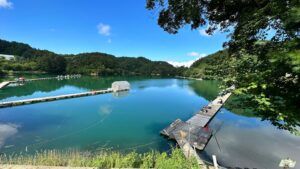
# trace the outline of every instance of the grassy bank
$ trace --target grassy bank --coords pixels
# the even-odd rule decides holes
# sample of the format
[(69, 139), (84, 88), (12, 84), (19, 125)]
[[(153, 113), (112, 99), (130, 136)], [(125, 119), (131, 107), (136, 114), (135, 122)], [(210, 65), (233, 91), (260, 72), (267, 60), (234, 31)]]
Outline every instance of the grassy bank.
[(34, 165), (55, 166), (87, 167), (112, 168), (158, 168), (169, 169), (180, 168), (182, 169), (199, 168), (195, 159), (187, 160), (184, 156), (180, 149), (173, 149), (169, 156), (166, 152), (160, 153), (156, 151), (151, 151), (146, 153), (140, 154), (133, 152), (126, 154), (122, 154), (118, 152), (100, 152), (96, 154), (92, 154), (87, 152), (82, 152), (75, 150), (63, 151), (53, 150), (49, 151), (37, 152), (32, 155), (17, 154), (11, 155), (0, 155), (0, 164)]

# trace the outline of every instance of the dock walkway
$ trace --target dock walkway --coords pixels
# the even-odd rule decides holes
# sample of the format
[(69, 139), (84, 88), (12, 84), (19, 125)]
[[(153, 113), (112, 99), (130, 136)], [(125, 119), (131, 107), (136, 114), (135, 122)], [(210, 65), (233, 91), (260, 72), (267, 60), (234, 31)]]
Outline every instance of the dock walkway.
[(198, 78), (188, 77), (180, 76), (176, 76), (176, 78), (184, 79), (195, 80), (200, 80), (200, 81), (204, 79), (200, 78)]
[[(114, 91), (110, 88), (103, 90), (92, 91), (80, 93), (63, 95), (46, 97), (36, 98), (23, 100), (4, 102), (0, 102), (0, 108), (10, 107), (24, 105), (28, 104), (32, 104), (41, 102), (45, 102), (58, 100), (74, 98), (88, 96), (103, 94), (107, 93), (111, 93)], [(128, 91), (126, 90), (119, 90), (118, 92), (124, 91)]]
[(187, 121), (189, 124), (201, 127), (205, 127), (216, 114), (227, 100), (230, 97), (231, 93), (228, 93), (222, 96), (218, 96), (215, 100), (208, 104), (208, 106), (204, 107), (200, 112), (196, 114), (188, 120)]
[(113, 83), (112, 82), (112, 86), (113, 87), (102, 90), (98, 90), (85, 92), (72, 94), (68, 94), (55, 96), (50, 96), (46, 97), (36, 98), (21, 100), (4, 102), (0, 102), (0, 108), (10, 107), (24, 105), (28, 104), (32, 104), (41, 102), (45, 102), (58, 100), (74, 98), (88, 96), (103, 94), (108, 93), (119, 93), (130, 90), (130, 86), (129, 82), (125, 81), (117, 81)]
[(221, 96), (218, 96), (215, 100), (211, 102), (192, 117), (185, 122), (179, 119), (177, 119), (166, 128), (161, 131), (160, 133), (172, 139), (176, 140), (178, 144), (182, 150), (185, 156), (188, 158), (195, 157), (199, 165), (205, 165), (205, 164), (198, 155), (196, 150), (204, 150), (212, 135), (212, 130), (207, 127), (209, 123), (221, 108), (226, 101), (230, 97), (231, 93), (228, 93)]
[(5, 87), (11, 83), (10, 81), (5, 81), (7, 82), (1, 82), (0, 85), (0, 89), (4, 88)]
[(9, 84), (18, 83), (29, 82), (42, 80), (46, 80), (59, 79), (57, 80), (66, 79), (75, 78), (79, 78), (82, 76), (78, 74), (79, 75), (69, 75), (53, 77), (36, 78), (32, 79), (24, 79), (23, 81), (21, 80), (5, 81), (0, 83), (0, 89), (1, 89), (9, 85)]

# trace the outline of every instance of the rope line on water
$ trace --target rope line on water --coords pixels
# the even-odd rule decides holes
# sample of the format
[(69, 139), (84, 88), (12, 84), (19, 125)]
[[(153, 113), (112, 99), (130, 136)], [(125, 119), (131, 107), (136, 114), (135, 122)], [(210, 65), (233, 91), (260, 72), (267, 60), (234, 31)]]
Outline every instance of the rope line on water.
[[(31, 148), (37, 146), (42, 146), (42, 145), (47, 143), (48, 144), (55, 141), (74, 135), (75, 135), (89, 129), (94, 127), (100, 124), (102, 124), (107, 117), (106, 115), (105, 118), (104, 118), (99, 121), (95, 121), (97, 122), (92, 123), (88, 126), (86, 127), (71, 133), (69, 133), (65, 135), (60, 136), (52, 139), (43, 141), (36, 143), (30, 144), (25, 146), (25, 147), (26, 152), (28, 148)], [(153, 144), (162, 142), (164, 140), (160, 138), (158, 138), (144, 144), (138, 144), (131, 147), (127, 147), (125, 148), (119, 149), (119, 151), (126, 150), (133, 150), (139, 148), (148, 146)], [(100, 147), (96, 148), (102, 150), (107, 149), (105, 148), (109, 143), (111, 141), (107, 141), (105, 144)], [(15, 152), (15, 150), (9, 150), (7, 151), (2, 151), (1, 153), (3, 154), (8, 153)], [(171, 147), (167, 152), (171, 150), (173, 148)], [(22, 151), (21, 152), (22, 154)]]
[[(29, 147), (40, 146), (46, 143), (48, 143), (56, 141), (60, 139), (65, 138), (70, 136), (75, 135), (89, 129), (94, 127), (98, 125), (98, 124), (102, 124), (107, 117), (106, 115), (104, 118), (99, 121), (97, 121), (93, 123), (92, 123), (88, 126), (79, 130), (60, 136), (57, 137), (49, 140), (42, 141), (37, 143), (33, 143), (25, 146), (25, 151), (28, 150)], [(1, 153), (10, 153), (16, 151), (14, 150), (10, 150), (6, 151), (1, 151)]]

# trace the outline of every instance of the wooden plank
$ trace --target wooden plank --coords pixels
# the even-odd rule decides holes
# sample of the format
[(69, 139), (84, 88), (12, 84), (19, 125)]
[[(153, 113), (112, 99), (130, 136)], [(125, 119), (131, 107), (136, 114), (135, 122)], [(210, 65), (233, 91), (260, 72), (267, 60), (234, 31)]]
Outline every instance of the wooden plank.
[(172, 123), (166, 128), (164, 129), (160, 132), (163, 136), (164, 135), (169, 137), (173, 139), (175, 138), (173, 136), (172, 133), (176, 128), (180, 128), (181, 125), (183, 125), (183, 123), (180, 119), (177, 119)]
[(183, 152), (184, 156), (189, 159), (193, 157), (196, 158), (197, 161), (199, 165), (203, 165), (204, 163), (198, 155), (195, 149), (193, 149), (193, 148), (188, 142), (185, 138), (181, 137), (179, 133), (180, 133), (180, 131), (174, 135), (175, 137), (175, 139)]
[(200, 114), (197, 114), (195, 115), (191, 118), (188, 120), (187, 119), (187, 123), (191, 124), (196, 126), (203, 127), (210, 121), (210, 117)]
[(227, 101), (231, 94), (232, 93), (228, 93), (222, 96), (219, 96), (214, 100), (206, 106), (200, 111), (188, 120), (187, 121), (187, 122), (201, 127), (205, 127), (212, 119), (222, 107), (225, 102)]

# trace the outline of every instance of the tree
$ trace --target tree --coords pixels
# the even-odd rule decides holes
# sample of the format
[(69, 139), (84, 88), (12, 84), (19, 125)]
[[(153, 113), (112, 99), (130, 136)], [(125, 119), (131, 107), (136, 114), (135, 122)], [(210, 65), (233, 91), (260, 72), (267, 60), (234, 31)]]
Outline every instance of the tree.
[(300, 26), (300, 4), (299, 0), (238, 0), (234, 1), (230, 0), (161, 0), (147, 0), (147, 8), (151, 10), (156, 8), (160, 9), (158, 24), (166, 31), (173, 34), (177, 33), (180, 28), (187, 24), (191, 25), (191, 29), (195, 29), (208, 23), (207, 33), (212, 34), (217, 30), (224, 32), (229, 32), (233, 28), (233, 32), (229, 34), (231, 39), (223, 45), (231, 47), (229, 49), (251, 49), (254, 43), (259, 40), (265, 40), (269, 31), (274, 29), (275, 33), (271, 38), (274, 41), (284, 41), (299, 38), (300, 34), (299, 24)]
[(65, 73), (66, 69), (66, 59), (64, 57), (55, 55), (47, 55), (49, 56), (45, 56), (38, 58), (38, 63), (40, 71), (41, 70), (49, 73), (53, 73), (58, 74)]
[(237, 88), (235, 94), (240, 96), (240, 106), (253, 109), (264, 120), (269, 120), (280, 129), (285, 129), (297, 134), (296, 126), (300, 125), (300, 116), (298, 112), (300, 105), (300, 81), (299, 83), (300, 72), (300, 0), (235, 0), (237, 1), (228, 0), (147, 0), (147, 6), (148, 10), (159, 9), (158, 23), (163, 29), (169, 33), (174, 34), (185, 25), (191, 25), (191, 29), (196, 29), (207, 24), (206, 32), (211, 35), (217, 30), (228, 33), (230, 39), (224, 43), (224, 47), (228, 47), (228, 57), (224, 57), (223, 61), (216, 65), (199, 69), (201, 73), (193, 72), (196, 75), (202, 74), (203, 75), (211, 74), (223, 77), (224, 85), (229, 86), (234, 84)]

